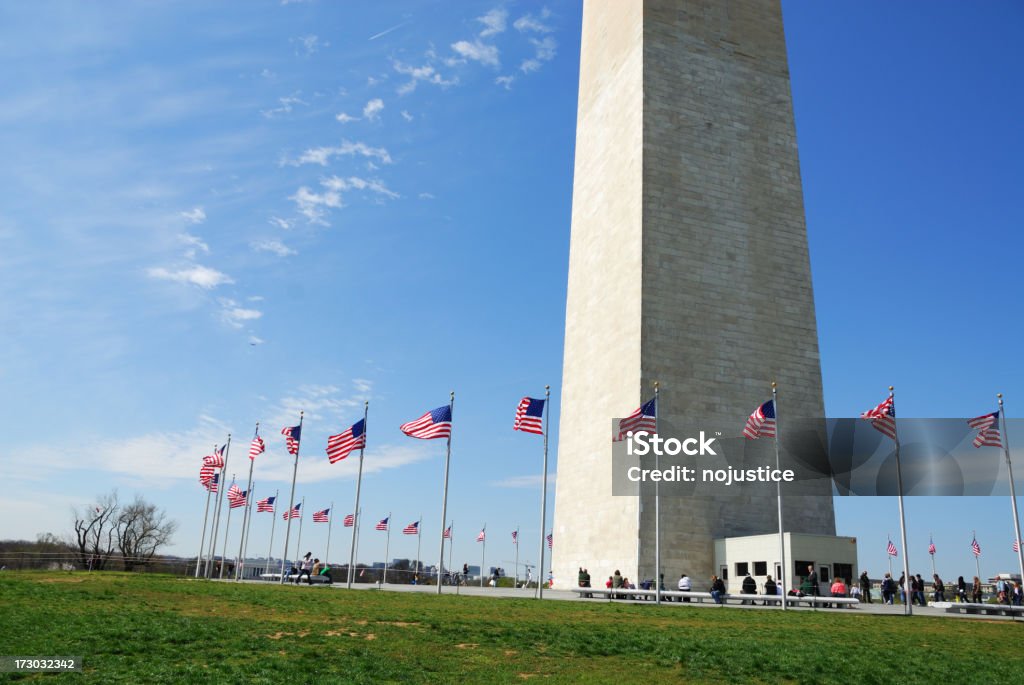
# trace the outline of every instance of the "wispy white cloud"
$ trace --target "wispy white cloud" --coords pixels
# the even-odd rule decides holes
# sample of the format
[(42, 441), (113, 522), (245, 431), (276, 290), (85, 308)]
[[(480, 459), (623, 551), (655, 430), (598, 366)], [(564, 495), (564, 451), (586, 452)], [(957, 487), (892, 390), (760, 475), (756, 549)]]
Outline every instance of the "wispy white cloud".
[(361, 142), (351, 142), (343, 139), (341, 145), (334, 147), (327, 146), (307, 149), (299, 158), (292, 160), (285, 160), (281, 163), (297, 167), (304, 164), (318, 164), (325, 167), (333, 156), (360, 155), (364, 157), (377, 159), (383, 163), (390, 164), (392, 160), (387, 150), (383, 148), (373, 148)]
[(400, 95), (404, 95), (413, 92), (419, 82), (422, 82), (437, 85), (443, 88), (458, 84), (458, 78), (453, 78), (447, 80), (429, 63), (419, 67), (409, 66), (395, 60), (393, 66), (394, 70), (399, 73), (410, 77), (410, 80), (400, 86), (397, 91)]
[(508, 13), (505, 9), (500, 8), (496, 8), (491, 10), (484, 15), (477, 18), (477, 21), (485, 25), (485, 29), (478, 35), (485, 37), (505, 32)]
[(398, 198), (399, 195), (385, 187), (381, 181), (374, 179), (368, 180), (357, 177), (339, 178), (341, 177), (333, 176), (320, 181), (322, 185), (329, 190), (337, 192), (352, 190), (369, 190), (386, 196), (393, 199)]
[(383, 100), (379, 98), (376, 98), (368, 101), (363, 110), (363, 114), (365, 118), (372, 121), (378, 118), (381, 112), (384, 108), (384, 104)]
[(549, 61), (555, 57), (556, 53), (557, 43), (554, 38), (549, 35), (540, 40), (531, 38), (530, 41), (535, 47), (535, 57), (523, 61), (519, 68), (525, 73), (529, 73), (539, 70), (543, 62)]
[(261, 114), (267, 118), (273, 118), (279, 115), (291, 113), (296, 105), (308, 106), (308, 103), (300, 98), (296, 95), (282, 97), (278, 99), (280, 106), (272, 109), (265, 110), (261, 110)]
[(189, 248), (185, 251), (185, 256), (190, 259), (194, 258), (197, 250), (209, 255), (210, 250), (208, 245), (200, 238), (196, 236), (186, 233), (177, 235), (179, 240)]
[(505, 76), (500, 76), (495, 79), (495, 84), (503, 86), (506, 90), (511, 90), (511, 85), (515, 79), (515, 75), (503, 75)]
[(204, 222), (207, 217), (203, 207), (196, 207), (190, 210), (181, 212), (180, 215), (190, 224), (200, 224)]
[(428, 192), (422, 192), (417, 196), (421, 199), (430, 200), (435, 199), (434, 195)]
[(521, 32), (526, 32), (549, 33), (553, 31), (551, 27), (540, 20), (550, 18), (550, 10), (543, 8), (540, 19), (536, 18), (531, 14), (527, 14), (516, 20), (513, 24), (514, 28)]
[(293, 220), (285, 219), (280, 218), (275, 216), (273, 216), (267, 221), (272, 225), (285, 230), (290, 230), (294, 224)]
[(280, 241), (275, 239), (265, 239), (263, 240), (257, 240), (250, 243), (250, 247), (256, 251), (270, 252), (280, 257), (284, 257), (297, 254), (295, 250), (290, 248)]
[[(539, 488), (542, 484), (542, 474), (534, 475), (512, 476), (500, 480), (488, 482), (491, 487), (511, 488)], [(554, 488), (555, 478), (555, 474), (549, 474), (548, 479), (548, 489)]]
[(489, 66), (499, 66), (499, 52), (497, 47), (493, 45), (487, 45), (478, 40), (471, 42), (463, 40), (452, 44), (451, 47), (457, 54), (464, 58), (476, 61)]
[(263, 344), (265, 340), (255, 335), (250, 335), (248, 341), (251, 346), (257, 346)]
[(254, 321), (262, 317), (262, 312), (258, 310), (239, 306), (238, 303), (230, 299), (222, 299), (220, 303), (222, 307), (221, 314), (222, 319), (225, 323), (234, 328), (243, 328), (246, 322)]
[(372, 390), (373, 384), (372, 380), (356, 378), (352, 382), (356, 392), (361, 393), (368, 393)]
[(229, 284), (234, 282), (232, 278), (215, 269), (199, 265), (195, 265), (174, 270), (161, 267), (154, 267), (147, 270), (147, 276), (159, 280), (168, 280), (174, 282), (191, 284), (209, 290), (223, 284)]
[(335, 118), (341, 123), (348, 123), (354, 121), (358, 121), (359, 119), (358, 117), (354, 117), (344, 112), (338, 113)]
[(316, 53), (323, 47), (329, 47), (330, 43), (325, 41), (321, 41), (319, 37), (314, 34), (292, 38), (292, 43), (296, 45), (296, 54), (300, 54), (306, 56), (310, 56)]
[(329, 190), (323, 193), (314, 192), (305, 186), (301, 186), (295, 194), (289, 197), (296, 205), (298, 212), (304, 216), (310, 223), (322, 225), (329, 225), (324, 218), (328, 208), (339, 208), (343, 207), (340, 192)]
[(409, 122), (413, 121), (414, 117), (407, 111), (402, 109), (401, 114), (402, 118), (407, 122)]

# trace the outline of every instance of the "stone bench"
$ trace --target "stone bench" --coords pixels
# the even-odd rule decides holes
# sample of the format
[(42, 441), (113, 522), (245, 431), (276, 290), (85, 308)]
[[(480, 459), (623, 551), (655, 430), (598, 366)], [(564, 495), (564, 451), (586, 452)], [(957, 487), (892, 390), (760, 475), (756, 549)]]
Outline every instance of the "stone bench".
[[(259, 579), (268, 581), (281, 582), (281, 573), (264, 573), (259, 575)], [(321, 584), (326, 585), (332, 582), (325, 577), (319, 575), (311, 576), (312, 584)], [(288, 574), (285, 579), (286, 582), (293, 582), (300, 576), (297, 574)], [(305, 582), (305, 577), (302, 581)]]
[[(611, 600), (616, 598), (629, 600), (652, 601), (656, 599), (656, 590), (630, 589), (583, 588), (577, 587), (572, 589), (580, 598), (595, 597)], [(809, 596), (799, 597), (790, 595), (787, 599), (787, 604), (791, 606), (807, 605), (814, 606), (831, 605), (852, 607), (859, 604), (861, 600), (854, 598), (841, 598), (821, 596)], [(779, 595), (740, 594), (725, 594), (721, 596), (721, 604), (763, 603), (768, 602), (780, 607), (783, 597)], [(662, 601), (683, 601), (688, 600), (702, 603), (714, 601), (710, 592), (665, 590), (661, 592)]]
[(934, 602), (930, 605), (934, 608), (944, 609), (946, 613), (973, 614), (1009, 616), (1013, 617), (1020, 616), (1024, 616), (1024, 606), (1016, 606), (1001, 604), (977, 603), (964, 603)]

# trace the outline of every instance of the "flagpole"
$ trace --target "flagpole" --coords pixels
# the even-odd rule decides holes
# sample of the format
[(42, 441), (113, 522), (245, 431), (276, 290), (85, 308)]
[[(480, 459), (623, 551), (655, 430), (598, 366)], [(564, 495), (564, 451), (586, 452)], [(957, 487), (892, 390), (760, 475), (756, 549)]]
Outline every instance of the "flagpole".
[(486, 522), (482, 530), (483, 538), (481, 541), (482, 546), (481, 549), (480, 586), (481, 588), (484, 587), (484, 578), (485, 558), (486, 536)]
[[(892, 556), (888, 551), (888, 546), (887, 548), (887, 552), (889, 572), (890, 578), (892, 577)], [(888, 537), (888, 541), (891, 542), (891, 533)]]
[[(367, 437), (368, 401), (364, 401), (364, 418), (362, 447), (360, 448), (359, 461), (354, 510), (357, 517), (360, 503), (361, 483), (365, 445)], [(353, 522), (350, 549), (350, 555), (347, 578), (347, 588), (351, 589), (354, 577), (354, 563), (355, 555), (357, 526), (358, 520)]]
[[(203, 578), (209, 578), (211, 572), (212, 560), (214, 555), (215, 545), (213, 534), (219, 525), (220, 510), (219, 503), (219, 498), (221, 491), (224, 487), (224, 478), (223, 467), (221, 467), (215, 475), (215, 481), (218, 491), (214, 498), (214, 509), (211, 524), (210, 534), (207, 541), (208, 547), (206, 553), (203, 574)], [(215, 454), (217, 449), (216, 444), (213, 447)]]
[(289, 516), (287, 520), (286, 533), (286, 537), (283, 556), (281, 564), (281, 583), (285, 583), (285, 568), (288, 546), (290, 538), (290, 531), (292, 518), (290, 514), (291, 510), (294, 506), (294, 497), (298, 458), (301, 447), (301, 430), (303, 423), (304, 412), (300, 410), (300, 434), (298, 443), (296, 446), (296, 452), (294, 460), (293, 473), (293, 477), (288, 507)]
[(515, 540), (515, 569), (514, 588), (518, 588), (518, 573), (519, 545), (519, 528), (517, 525)]
[(305, 511), (304, 500), (304, 496), (301, 501), (300, 513), (299, 517), (300, 521), (299, 526), (297, 540), (296, 552), (295, 555), (297, 564), (301, 553), (301, 534), (303, 525), (303, 521), (304, 517), (303, 512)]
[[(450, 426), (447, 442), (447, 451), (445, 463), (443, 492), (442, 515), (440, 539), (439, 566), (443, 565), (443, 561), (445, 544), (444, 532), (447, 519), (447, 503), (451, 449), (451, 433), (454, 426)], [(450, 395), (449, 413), (452, 425), (454, 422), (454, 401), (455, 393), (451, 390)], [(442, 584), (439, 577), (436, 591), (439, 596), (442, 592)]]
[(207, 487), (207, 496), (200, 547), (197, 558), (195, 576), (197, 579), (199, 576), (201, 563), (203, 559), (203, 553), (205, 545), (210, 498), (211, 493), (208, 485)]
[(272, 527), (268, 552), (266, 568), (265, 572), (269, 574), (270, 570), (270, 565), (272, 562), (272, 553), (274, 533), (276, 524), (276, 507), (278, 507), (280, 503), (279, 498), (279, 488), (275, 492), (275, 497), (274, 502), (275, 506), (275, 510), (272, 514)]
[(212, 575), (212, 561), (215, 554), (221, 516), (225, 487), (225, 476), (229, 458), (231, 439), (231, 435), (229, 432), (224, 449), (224, 464), (220, 471), (221, 475), (216, 508), (216, 512), (210, 556), (207, 563), (206, 574), (208, 578)]
[[(246, 492), (247, 497), (246, 510), (243, 514), (242, 531), (242, 535), (239, 542), (239, 558), (243, 557), (242, 556), (245, 539), (245, 528), (249, 502), (251, 498), (252, 482), (254, 458), (250, 458), (250, 465), (248, 481)], [(256, 422), (255, 435), (258, 436), (259, 422)], [(236, 579), (238, 575), (240, 564), (236, 562)]]
[(1008, 441), (1007, 421), (1002, 397), (1002, 393), (998, 393), (999, 413), (1002, 419), (1003, 425), (1002, 437), (1009, 478), (1012, 509), (1014, 521), (1015, 538), (1017, 541), (1017, 552), (1019, 567), (1021, 571), (1021, 577), (1024, 581), (1024, 548), (1021, 541), (1021, 534), (1013, 474)]
[[(655, 580), (655, 597), (656, 605), (661, 605), (661, 563), (660, 540), (660, 480), (655, 480)], [(658, 434), (658, 425), (661, 409), (659, 398), (659, 381), (654, 381), (655, 405), (655, 433)], [(660, 463), (659, 450), (655, 450), (655, 471), (660, 473)], [(641, 405), (644, 398), (641, 397)]]
[[(980, 555), (973, 552), (973, 544), (972, 546), (972, 553), (974, 554), (976, 562), (976, 569), (977, 575), (980, 580), (983, 580), (980, 570)], [(972, 539), (975, 544), (976, 542), (976, 531), (972, 531)]]
[(386, 534), (386, 540), (385, 563), (382, 585), (386, 583), (386, 579), (389, 560), (390, 529), (392, 524), (392, 514), (390, 511), (389, 513)]
[[(933, 580), (936, 573), (936, 569), (935, 565), (934, 552), (929, 549), (929, 554), (931, 558), (931, 563), (933, 574)], [(933, 545), (933, 537), (930, 533), (930, 546)]]
[[(779, 547), (782, 576), (779, 580), (781, 584), (783, 600), (781, 604), (783, 612), (787, 609), (788, 585), (787, 581), (788, 571), (786, 562), (783, 517), (783, 510), (781, 492), (781, 482), (776, 480), (777, 492), (777, 500)], [(780, 456), (780, 434), (779, 413), (777, 397), (777, 383), (773, 380), (772, 387), (773, 409), (776, 421), (774, 442), (776, 461), (776, 467), (781, 473)]]
[[(226, 551), (228, 544), (228, 540), (230, 529), (230, 523), (233, 507), (230, 507), (231, 503), (229, 500), (229, 508), (225, 528), (225, 532), (223, 542), (221, 560), (221, 566), (219, 570), (218, 579), (223, 579), (226, 562)], [(232, 476), (232, 486), (235, 486), (235, 473)]]
[[(355, 514), (354, 525), (356, 537), (356, 545), (355, 556), (356, 560), (358, 559), (358, 545), (360, 536), (361, 526), (361, 509), (357, 510)], [(355, 561), (354, 567), (358, 567), (358, 562), (359, 561)], [(354, 578), (357, 576), (353, 576)]]
[[(897, 474), (898, 499), (901, 533), (901, 540), (903, 551), (903, 565), (905, 589), (908, 600), (912, 597), (911, 578), (909, 570), (909, 549), (907, 543), (903, 495), (903, 486), (900, 456), (900, 444), (898, 433), (895, 428), (895, 413), (894, 390), (893, 386), (889, 386), (890, 396), (893, 400), (893, 416), (895, 439), (895, 454)], [(905, 615), (912, 615), (913, 611), (911, 601), (906, 601), (905, 606)]]
[(417, 524), (417, 558), (414, 577), (415, 582), (419, 584), (421, 543), (422, 521), (422, 513)]
[(255, 494), (255, 482), (250, 484), (250, 489), (247, 493), (247, 502), (243, 520), (243, 530), (242, 528), (243, 541), (242, 550), (239, 563), (236, 566), (236, 580), (242, 580), (244, 576), (244, 570), (251, 523), (251, 515), (252, 505)]
[(328, 535), (324, 563), (325, 565), (329, 565), (329, 556), (331, 535), (333, 524), (333, 519), (335, 515), (333, 500), (330, 505), (330, 509), (328, 519), (329, 528), (328, 529)]
[[(448, 570), (451, 574), (452, 566), (453, 538), (453, 520), (449, 526), (449, 542), (448, 546), (449, 550), (449, 561)], [(458, 588), (458, 584), (456, 587)]]
[(546, 530), (546, 503), (548, 460), (548, 441), (550, 406), (550, 385), (545, 385), (545, 407), (543, 443), (542, 482), (540, 533), (540, 543), (537, 590), (534, 597), (543, 600), (543, 585), (542, 581), (545, 556), (545, 536), (543, 531)]

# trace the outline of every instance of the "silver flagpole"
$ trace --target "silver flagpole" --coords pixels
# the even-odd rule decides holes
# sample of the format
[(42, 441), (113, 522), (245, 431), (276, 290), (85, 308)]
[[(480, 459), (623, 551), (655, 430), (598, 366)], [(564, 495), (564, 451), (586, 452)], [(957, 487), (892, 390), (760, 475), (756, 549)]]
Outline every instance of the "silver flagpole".
[[(936, 569), (935, 564), (934, 553), (929, 550), (929, 554), (931, 558), (931, 563), (933, 574), (933, 580), (936, 573)], [(933, 538), (930, 533), (930, 545), (933, 544)]]
[(540, 528), (540, 542), (537, 587), (535, 595), (537, 599), (543, 599), (543, 572), (545, 557), (545, 536), (543, 531), (546, 530), (546, 503), (548, 460), (548, 441), (550, 406), (550, 386), (545, 384), (545, 408), (543, 442), (542, 481), (541, 513)]
[[(887, 552), (889, 568), (889, 573), (891, 579), (892, 576), (892, 555), (888, 553), (888, 549), (887, 547)], [(891, 541), (891, 535), (889, 535), (888, 539), (890, 543)]]
[[(788, 585), (786, 581), (788, 574), (786, 561), (784, 537), (783, 514), (781, 491), (781, 482), (777, 480), (777, 500), (779, 545), (780, 563), (782, 576), (779, 580), (782, 588), (782, 609), (786, 611), (787, 589)], [(781, 473), (779, 438), (780, 431), (779, 420), (779, 413), (777, 397), (777, 383), (772, 381), (772, 398), (776, 424), (775, 431), (775, 445), (776, 467)]]
[[(903, 497), (903, 486), (900, 457), (900, 442), (896, 431), (895, 444), (895, 453), (897, 472), (898, 497), (901, 533), (901, 541), (903, 549), (904, 588), (908, 600), (905, 604), (905, 614), (909, 616), (913, 614), (912, 603), (911, 579), (909, 569), (909, 549), (907, 543)], [(894, 398), (893, 386), (889, 386), (890, 398)], [(894, 423), (895, 425), (895, 405), (893, 400)]]
[[(655, 481), (655, 554), (656, 558), (655, 569), (655, 593), (656, 605), (660, 605), (661, 601), (661, 565), (660, 542), (660, 491), (659, 489), (660, 481)], [(659, 381), (654, 381), (655, 405), (655, 433), (658, 434), (658, 426), (659, 418), (662, 412), (659, 400)], [(655, 468), (656, 472), (660, 472), (660, 464), (659, 451), (655, 451)], [(641, 404), (643, 399), (641, 396)]]
[(422, 521), (422, 513), (417, 524), (417, 556), (414, 579), (417, 584), (420, 582), (420, 561), (421, 543)]
[(335, 514), (333, 501), (332, 500), (330, 507), (328, 519), (329, 528), (328, 529), (328, 534), (324, 565), (329, 565), (329, 556), (331, 536), (333, 521)]
[(293, 470), (293, 477), (291, 489), (291, 493), (288, 504), (289, 519), (287, 519), (286, 534), (283, 556), (281, 564), (281, 583), (285, 583), (285, 569), (290, 533), (291, 523), (292, 519), (290, 515), (291, 510), (294, 506), (294, 497), (298, 458), (301, 447), (301, 430), (303, 423), (304, 412), (300, 410), (300, 422), (299, 426), (300, 438), (296, 447)]
[[(980, 570), (980, 554), (974, 553), (972, 548), (972, 552), (975, 557), (976, 563), (976, 571), (979, 579), (983, 579)], [(976, 531), (972, 531), (972, 541), (976, 543)]]
[(303, 496), (301, 503), (299, 520), (300, 519), (299, 527), (298, 531), (296, 551), (295, 555), (296, 563), (297, 565), (301, 552), (301, 535), (302, 531), (305, 507), (304, 504), (304, 498)]
[(484, 587), (484, 578), (485, 558), (486, 536), (486, 522), (482, 530), (483, 535), (481, 551), (480, 583), (480, 588)]
[(251, 525), (251, 513), (255, 487), (254, 481), (250, 486), (250, 490), (247, 493), (247, 502), (243, 520), (243, 543), (242, 550), (239, 562), (236, 566), (236, 579), (241, 580), (244, 576), (245, 561), (247, 557), (247, 549), (249, 538), (249, 532)]
[[(454, 399), (455, 393), (451, 390), (449, 410), (451, 422), (447, 444), (447, 451), (445, 465), (443, 492), (442, 515), (440, 537), (439, 560), (439, 568), (443, 563), (445, 543), (444, 532), (447, 519), (447, 501), (449, 477), (451, 449), (451, 433), (453, 429), (454, 419)], [(439, 577), (436, 591), (439, 596), (442, 591), (442, 584)]]
[(452, 563), (453, 541), (453, 520), (449, 526), (449, 542), (448, 546), (449, 550), (449, 561), (448, 570), (450, 574), (452, 570)]
[(1016, 495), (1010, 455), (1010, 451), (1008, 442), (1007, 421), (1005, 414), (1002, 393), (998, 393), (999, 412), (1002, 419), (1003, 426), (1002, 437), (1009, 478), (1012, 509), (1014, 521), (1015, 538), (1017, 541), (1017, 552), (1019, 567), (1021, 571), (1021, 577), (1024, 581), (1024, 546), (1021, 541), (1021, 534)]
[[(246, 509), (243, 513), (242, 528), (242, 534), (239, 541), (239, 560), (242, 559), (243, 550), (245, 539), (245, 527), (248, 516), (248, 505), (251, 498), (252, 482), (254, 459), (250, 456), (250, 465), (248, 481), (246, 492), (247, 500)], [(236, 563), (235, 574), (237, 579), (240, 571), (241, 563)], [(259, 422), (256, 422), (255, 435), (258, 436)]]
[(519, 545), (519, 528), (517, 525), (515, 540), (515, 569), (514, 588), (518, 588), (518, 573)]
[(268, 549), (268, 553), (265, 573), (270, 573), (270, 566), (272, 562), (272, 555), (273, 541), (276, 523), (276, 508), (279, 508), (279, 489), (275, 491), (275, 497), (274, 502), (275, 508), (272, 514), (272, 528), (270, 538), (270, 543)]
[(206, 507), (204, 515), (202, 534), (199, 552), (197, 558), (195, 576), (197, 578), (199, 577), (201, 564), (203, 559), (203, 554), (205, 545), (210, 498), (211, 493), (209, 488), (207, 485), (207, 494)]
[(364, 401), (364, 408), (363, 433), (363, 445), (360, 449), (357, 481), (355, 497), (355, 506), (353, 510), (357, 518), (353, 523), (353, 529), (351, 537), (350, 550), (350, 554), (347, 578), (347, 588), (351, 589), (354, 578), (354, 565), (357, 534), (358, 517), (360, 504), (361, 484), (365, 446), (367, 436), (368, 401)]
[(382, 582), (382, 585), (386, 583), (387, 572), (389, 560), (390, 529), (392, 524), (392, 513), (389, 511), (386, 534), (385, 564)]
[[(226, 552), (228, 544), (228, 540), (230, 529), (230, 521), (233, 510), (230, 500), (228, 504), (229, 505), (224, 534), (221, 559), (221, 564), (218, 575), (218, 579), (223, 579), (226, 562)], [(232, 475), (232, 485), (235, 485), (235, 474)]]
[[(214, 509), (211, 524), (211, 528), (207, 542), (208, 548), (206, 552), (203, 574), (203, 577), (209, 578), (211, 573), (212, 560), (214, 555), (215, 545), (213, 533), (219, 526), (220, 509), (219, 504), (219, 496), (224, 487), (224, 477), (223, 468), (220, 468), (215, 475), (215, 480), (218, 491), (214, 497)], [(214, 452), (218, 446), (214, 444)]]
[(229, 433), (224, 449), (224, 465), (221, 469), (221, 474), (216, 509), (216, 513), (210, 555), (207, 565), (207, 577), (212, 576), (212, 560), (215, 554), (220, 524), (225, 487), (225, 476), (229, 458), (231, 439), (231, 434)]

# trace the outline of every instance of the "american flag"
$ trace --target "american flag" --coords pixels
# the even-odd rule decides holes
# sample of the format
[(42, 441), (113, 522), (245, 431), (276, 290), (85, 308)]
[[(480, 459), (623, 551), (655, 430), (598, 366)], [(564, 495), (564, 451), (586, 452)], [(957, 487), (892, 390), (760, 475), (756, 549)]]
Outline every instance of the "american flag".
[(419, 418), (401, 425), (400, 430), (410, 437), (422, 439), (450, 438), (452, 417), (450, 405), (444, 405), (426, 413)]
[(263, 439), (257, 434), (251, 442), (249, 453), (249, 457), (252, 461), (257, 456), (265, 451), (265, 445)]
[(343, 527), (350, 527), (354, 526), (355, 518), (354, 514), (349, 514), (344, 517), (343, 522)]
[(335, 463), (346, 458), (353, 450), (364, 448), (366, 443), (365, 420), (359, 420), (344, 432), (333, 436), (329, 436), (326, 451), (330, 463)]
[(774, 400), (769, 400), (757, 408), (748, 418), (743, 431), (743, 435), (749, 439), (756, 439), (762, 437), (775, 437), (776, 431), (776, 417), (775, 413)]
[(206, 485), (207, 489), (212, 493), (216, 494), (218, 491), (220, 473), (216, 473), (213, 477)]
[(257, 512), (265, 512), (274, 513), (274, 506), (276, 498), (277, 497), (271, 496), (257, 502)]
[(204, 464), (201, 468), (199, 474), (199, 481), (204, 485), (208, 485), (214, 476), (214, 472), (215, 468), (212, 466)]
[(329, 515), (330, 508), (315, 512), (313, 515), (313, 522), (321, 522), (319, 523), (329, 522)]
[(928, 549), (928, 553), (933, 556), (936, 552), (936, 548), (931, 538), (930, 539), (930, 543)]
[(972, 540), (971, 547), (973, 554), (977, 557), (981, 555), (981, 548), (975, 537), (975, 539)]
[(1019, 542), (1020, 541), (1016, 540), (1013, 543), (1012, 548), (1014, 552), (1019, 552)]
[(379, 531), (389, 531), (389, 518), (391, 517), (386, 517), (380, 521), (376, 524), (375, 529)]
[(298, 454), (301, 437), (301, 423), (300, 425), (291, 427), (286, 427), (281, 430), (282, 435), (286, 436), (287, 449), (290, 454), (298, 456)]
[(445, 530), (443, 533), (443, 539), (451, 539), (452, 532), (452, 527), (450, 524)]
[(887, 551), (888, 555), (893, 557), (898, 556), (898, 552), (896, 547), (890, 539), (888, 542)]
[(224, 453), (225, 445), (219, 448), (215, 447), (213, 455), (205, 456), (203, 460), (204, 465), (220, 468), (224, 467)]
[(520, 402), (517, 408), (513, 429), (534, 434), (543, 435), (542, 419), (546, 400), (524, 397)]
[(553, 534), (549, 533), (546, 537), (546, 540), (550, 551), (553, 547)]
[(293, 509), (290, 510), (283, 513), (283, 519), (287, 520), (293, 518), (300, 518), (300, 511), (301, 503), (295, 505)]
[(236, 486), (232, 486), (235, 491), (234, 496), (230, 488), (228, 492), (229, 508), (237, 508), (247, 506), (247, 499), (248, 491), (242, 491)]
[(1002, 447), (1001, 438), (1001, 434), (998, 423), (999, 419), (999, 411), (971, 419), (967, 422), (970, 427), (979, 431), (974, 439), (972, 444), (977, 448), (984, 446)]
[(888, 437), (895, 440), (897, 434), (895, 420), (895, 413), (893, 396), (890, 395), (887, 399), (874, 408), (866, 411), (860, 417), (869, 420), (874, 428)]
[(656, 431), (657, 425), (657, 417), (656, 398), (644, 404), (630, 415), (619, 422), (619, 433), (617, 439), (620, 441), (626, 439), (631, 432), (646, 431), (652, 433)]
[(512, 534), (512, 540), (513, 544), (518, 544), (518, 531), (513, 531)]
[(476, 538), (477, 543), (478, 542), (484, 542), (485, 540), (485, 529), (482, 529)]
[(402, 532), (406, 535), (417, 535), (419, 532), (419, 521), (411, 523), (404, 528)]
[(236, 483), (232, 482), (232, 483), (226, 492), (228, 500), (230, 501), (242, 496), (242, 491)]

